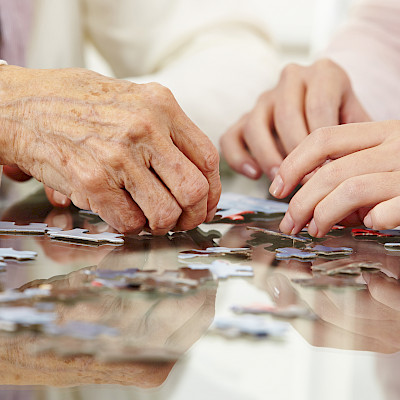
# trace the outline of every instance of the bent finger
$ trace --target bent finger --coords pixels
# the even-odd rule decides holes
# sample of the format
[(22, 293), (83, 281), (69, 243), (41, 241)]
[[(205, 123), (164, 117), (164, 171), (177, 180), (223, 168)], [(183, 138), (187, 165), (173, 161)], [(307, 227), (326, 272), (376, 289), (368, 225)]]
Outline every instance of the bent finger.
[[(321, 237), (328, 233), (333, 225), (360, 208), (373, 206), (394, 197), (400, 196), (400, 172), (385, 172), (383, 173), (376, 173), (358, 176), (348, 179), (342, 183), (319, 203), (317, 205), (314, 210), (313, 219), (310, 223), (308, 230), (310, 235), (317, 237)], [(375, 190), (370, 190), (372, 186)]]
[(219, 155), (217, 150), (213, 145), (209, 138), (181, 111), (179, 111), (174, 121), (174, 126), (171, 133), (172, 140), (175, 144), (192, 163), (196, 165), (206, 178), (209, 185), (209, 190), (207, 204), (208, 213), (213, 211), (217, 206), (221, 193), (221, 185), (219, 171)]
[(51, 188), (44, 184), (44, 188), (47, 198), (52, 205), (59, 208), (67, 208), (71, 204), (71, 200), (68, 197), (61, 193)]
[(400, 196), (398, 196), (382, 202), (381, 202), (374, 207), (365, 217), (363, 221), (365, 226), (377, 230), (392, 229), (400, 225)]
[(228, 131), (221, 137), (220, 142), (221, 151), (229, 166), (237, 172), (246, 176), (251, 179), (257, 179), (261, 176), (262, 171), (256, 160), (252, 157), (247, 148), (243, 139), (243, 127), (249, 115), (244, 115), (238, 122), (228, 129)]
[(152, 167), (157, 175), (168, 188), (182, 210), (182, 212), (177, 223), (177, 228), (181, 230), (189, 230), (196, 227), (205, 221), (207, 214), (207, 202), (209, 187), (207, 180), (200, 170), (178, 150), (169, 138), (164, 143), (160, 143), (158, 148), (153, 150), (153, 154), (150, 161)]
[(278, 149), (276, 139), (273, 134), (271, 127), (273, 123), (272, 118), (273, 112), (271, 99), (258, 104), (251, 114), (243, 128), (243, 138), (246, 145), (263, 171), (270, 179), (274, 178), (279, 167), (283, 160), (282, 156)]
[(392, 129), (390, 121), (386, 122), (351, 124), (319, 129), (313, 132), (304, 139), (302, 143), (283, 161), (278, 174), (271, 186), (270, 191), (272, 195), (279, 198), (283, 198), (290, 194), (290, 193), (305, 176), (323, 164), (328, 160), (335, 159), (365, 149), (376, 146), (382, 142)]

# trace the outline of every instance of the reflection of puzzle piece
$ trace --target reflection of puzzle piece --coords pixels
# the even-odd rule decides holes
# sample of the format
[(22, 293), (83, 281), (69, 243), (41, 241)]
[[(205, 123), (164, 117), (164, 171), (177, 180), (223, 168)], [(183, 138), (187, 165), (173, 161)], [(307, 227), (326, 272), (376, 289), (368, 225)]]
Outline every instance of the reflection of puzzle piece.
[(0, 269), (4, 268), (5, 266), (6, 268), (6, 263), (4, 262), (4, 258), (2, 257), (0, 257)]
[(90, 284), (94, 287), (102, 287), (114, 289), (136, 290), (143, 291), (156, 291), (174, 293), (184, 293), (197, 288), (199, 284), (206, 280), (204, 274), (202, 279), (192, 279), (185, 271), (177, 270), (168, 270), (160, 274), (153, 270), (142, 271), (134, 268), (120, 271), (103, 270), (85, 271), (86, 274), (94, 277)]
[(388, 242), (384, 244), (385, 249), (391, 251), (400, 251), (400, 243), (390, 243)]
[(188, 268), (194, 270), (203, 270), (207, 269), (211, 271), (212, 274), (218, 279), (225, 279), (229, 277), (251, 277), (254, 275), (252, 266), (232, 264), (228, 262), (224, 261), (215, 261), (210, 264), (203, 264), (189, 265)]
[(273, 230), (263, 228), (253, 227), (247, 227), (248, 230), (252, 230), (254, 231), (263, 233), (267, 235), (276, 236), (283, 238), (292, 240), (294, 242), (298, 242), (307, 243), (312, 242), (312, 239), (303, 237), (302, 236), (285, 234), (281, 232)]
[(56, 232), (62, 230), (59, 228), (49, 227), (44, 223), (31, 223), (28, 225), (15, 225), (15, 222), (4, 221), (0, 221), (0, 234), (8, 233), (17, 234), (44, 234), (47, 232)]
[(325, 288), (330, 288), (328, 287), (337, 288), (341, 288), (350, 287), (358, 289), (365, 289), (366, 285), (362, 283), (357, 282), (354, 278), (322, 275), (320, 276), (316, 276), (312, 278), (302, 279), (292, 279), (292, 282), (296, 283), (304, 287)]
[(353, 253), (353, 249), (352, 248), (344, 247), (331, 247), (320, 245), (308, 245), (304, 250), (314, 252), (318, 255), (334, 256), (337, 255), (349, 255)]
[(52, 232), (48, 232), (50, 238), (55, 239), (68, 241), (81, 242), (88, 242), (100, 244), (123, 245), (124, 243), (123, 235), (114, 233), (106, 232), (101, 233), (97, 234), (89, 234), (87, 229), (74, 228), (76, 229), (66, 231)]
[(219, 256), (235, 256), (247, 258), (251, 256), (251, 249), (247, 247), (245, 248), (238, 248), (216, 247), (209, 247), (204, 250), (193, 249), (191, 250), (181, 251), (177, 258), (186, 259), (198, 257), (205, 257), (210, 256), (214, 257)]
[(37, 255), (37, 253), (32, 251), (18, 251), (11, 248), (0, 248), (0, 259), (14, 259), (19, 261), (26, 260), (34, 260)]
[(44, 331), (47, 335), (56, 336), (64, 336), (76, 338), (86, 340), (91, 340), (95, 339), (99, 336), (105, 335), (108, 336), (117, 336), (119, 333), (117, 329), (103, 325), (91, 322), (81, 321), (69, 321), (61, 325), (55, 324), (49, 324), (44, 326)]
[(293, 248), (285, 247), (287, 248), (280, 248), (276, 249), (276, 259), (282, 260), (283, 259), (288, 259), (293, 258), (298, 259), (302, 261), (306, 261), (317, 258), (317, 253), (313, 252), (305, 251), (301, 249)]
[(212, 328), (215, 330), (220, 332), (229, 337), (236, 337), (242, 335), (248, 335), (256, 337), (282, 337), (288, 329), (288, 324), (284, 322), (272, 321), (259, 316), (251, 315), (240, 316), (219, 318), (215, 318)]
[(360, 275), (362, 271), (368, 271), (372, 272), (381, 270), (383, 264), (378, 262), (360, 261), (351, 261), (342, 259), (317, 265), (314, 265), (311, 267), (313, 271), (317, 271), (323, 274), (332, 276), (333, 275), (339, 275), (343, 274), (350, 275)]
[(286, 203), (270, 200), (252, 197), (240, 194), (232, 193), (223, 193), (218, 204), (218, 208), (224, 210), (231, 210), (229, 215), (240, 213), (244, 211), (249, 211), (262, 212), (268, 214), (273, 214), (278, 213), (282, 214), (286, 212), (288, 208), (288, 204)]
[(238, 314), (269, 314), (279, 318), (287, 318), (292, 319), (296, 318), (313, 319), (317, 319), (317, 317), (311, 310), (306, 307), (298, 305), (293, 304), (285, 307), (278, 307), (273, 305), (263, 304), (256, 304), (258, 303), (245, 306), (233, 306), (232, 311)]
[(352, 229), (352, 234), (354, 237), (363, 236), (384, 237), (399, 237), (400, 239), (400, 230), (394, 230), (396, 229), (388, 230), (382, 230), (362, 229)]

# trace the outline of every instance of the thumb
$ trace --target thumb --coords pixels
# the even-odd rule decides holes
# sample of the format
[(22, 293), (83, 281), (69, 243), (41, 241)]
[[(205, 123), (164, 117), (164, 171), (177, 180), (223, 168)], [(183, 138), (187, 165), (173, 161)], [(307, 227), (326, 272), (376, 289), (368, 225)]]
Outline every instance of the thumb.
[(47, 197), (49, 201), (53, 206), (61, 208), (65, 208), (69, 206), (71, 204), (71, 200), (68, 197), (61, 193), (45, 185), (44, 186), (45, 192)]

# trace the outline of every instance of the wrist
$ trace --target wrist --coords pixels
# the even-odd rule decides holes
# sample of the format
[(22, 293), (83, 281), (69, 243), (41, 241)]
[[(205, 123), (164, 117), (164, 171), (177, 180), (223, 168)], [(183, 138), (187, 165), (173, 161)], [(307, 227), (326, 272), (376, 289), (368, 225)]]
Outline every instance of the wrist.
[(18, 143), (20, 142), (19, 136), (21, 135), (23, 122), (27, 116), (21, 111), (22, 105), (21, 101), (23, 97), (23, 88), (30, 84), (25, 75), (26, 69), (24, 68), (8, 65), (4, 60), (0, 60), (0, 164), (4, 165), (9, 164), (19, 164), (18, 155), (22, 149), (20, 147)]

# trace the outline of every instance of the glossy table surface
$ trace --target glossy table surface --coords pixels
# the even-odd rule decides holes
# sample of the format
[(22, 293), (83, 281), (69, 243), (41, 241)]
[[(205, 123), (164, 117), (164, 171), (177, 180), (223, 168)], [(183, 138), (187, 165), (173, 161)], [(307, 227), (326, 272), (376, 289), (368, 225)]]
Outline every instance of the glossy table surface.
[[(383, 272), (376, 274), (363, 273), (358, 279), (369, 284), (363, 289), (304, 288), (292, 282), (293, 278), (306, 278), (312, 275), (311, 262), (278, 261), (266, 242), (255, 242), (251, 260), (242, 262), (254, 268), (254, 278), (233, 278), (208, 283), (185, 295), (106, 292), (93, 301), (78, 297), (71, 304), (57, 303), (56, 310), (60, 321), (75, 320), (110, 324), (121, 330), (124, 342), (148, 347), (172, 349), (184, 354), (178, 361), (156, 362), (103, 362), (91, 356), (61, 357), (72, 344), (65, 338), (48, 339), (28, 333), (0, 335), (0, 399), (77, 399), (231, 399), (375, 399), (400, 399), (400, 284), (400, 252), (389, 252), (377, 241), (355, 240), (347, 230), (324, 239), (324, 245), (353, 247), (352, 259), (382, 262)], [(211, 245), (210, 237), (195, 231), (168, 237), (129, 237), (123, 247), (104, 246), (96, 247), (57, 242), (43, 236), (0, 235), (0, 247), (37, 251), (39, 257), (31, 262), (10, 262), (0, 276), (2, 289), (37, 287), (47, 282), (61, 290), (81, 287), (84, 277), (83, 270), (122, 270), (128, 268), (163, 271), (179, 268), (182, 264), (177, 257), (179, 251), (196, 248), (203, 249)], [(209, 330), (214, 318), (232, 314), (231, 305), (244, 305), (255, 302), (280, 305), (305, 304), (319, 317), (315, 320), (299, 319), (289, 320), (289, 329), (282, 339), (227, 338)], [(25, 197), (9, 199), (1, 203), (1, 219), (19, 223), (42, 222), (62, 228), (85, 227), (91, 232), (100, 232), (108, 228), (104, 223), (79, 215), (76, 209), (56, 210), (47, 203), (43, 191)], [(232, 224), (212, 224), (201, 226), (202, 231), (217, 230), (222, 236), (215, 241), (221, 246), (232, 247), (248, 246), (252, 232), (246, 229), (247, 225), (274, 228), (278, 227), (279, 219)], [(56, 352), (38, 353), (33, 350), (47, 346)], [(319, 259), (313, 263), (327, 262)]]

